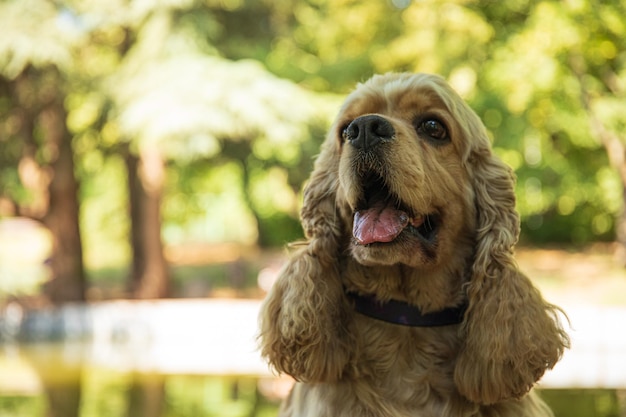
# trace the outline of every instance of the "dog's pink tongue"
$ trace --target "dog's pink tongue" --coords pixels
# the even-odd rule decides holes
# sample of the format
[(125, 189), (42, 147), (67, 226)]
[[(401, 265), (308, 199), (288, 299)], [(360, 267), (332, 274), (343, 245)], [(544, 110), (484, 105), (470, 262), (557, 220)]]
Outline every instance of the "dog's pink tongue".
[(376, 242), (392, 242), (408, 224), (410, 218), (405, 212), (383, 204), (381, 204), (368, 209), (357, 211), (354, 216), (353, 225), (353, 236), (359, 243), (364, 245)]

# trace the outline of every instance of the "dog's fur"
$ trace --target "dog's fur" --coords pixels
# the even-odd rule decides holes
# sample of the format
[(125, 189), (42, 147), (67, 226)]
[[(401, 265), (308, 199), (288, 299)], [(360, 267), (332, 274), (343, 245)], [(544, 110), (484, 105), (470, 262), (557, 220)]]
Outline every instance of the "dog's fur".
[[(301, 217), (307, 240), (292, 255), (262, 306), (260, 339), (262, 354), (278, 372), (287, 373), (298, 381), (281, 408), (280, 416), (304, 417), (487, 416), (551, 416), (549, 408), (533, 393), (526, 395), (545, 370), (553, 367), (570, 343), (559, 321), (560, 309), (546, 302), (528, 278), (517, 267), (512, 254), (519, 232), (519, 219), (515, 209), (513, 172), (492, 153), (486, 130), (478, 117), (441, 77), (423, 74), (389, 74), (377, 76), (358, 86), (347, 99), (326, 138), (305, 191)], [(435, 223), (432, 234), (420, 236), (408, 227), (390, 242), (359, 242), (353, 229), (354, 217), (372, 198), (372, 186), (383, 190), (400, 207), (417, 227), (428, 214)], [(382, 302), (392, 299), (402, 300), (420, 308), (424, 313), (468, 303), (462, 324), (436, 327), (409, 327), (384, 322), (356, 313), (345, 291), (374, 295)], [(354, 145), (356, 130), (350, 123), (367, 114), (392, 127), (392, 134), (383, 131), (381, 142), (364, 150)]]

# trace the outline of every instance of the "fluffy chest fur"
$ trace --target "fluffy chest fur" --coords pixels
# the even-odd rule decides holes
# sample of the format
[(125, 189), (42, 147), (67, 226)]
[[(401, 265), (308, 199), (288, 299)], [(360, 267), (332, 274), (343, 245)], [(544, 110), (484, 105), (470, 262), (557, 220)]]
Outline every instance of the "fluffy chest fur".
[[(298, 384), (283, 410), (283, 415), (308, 415), (306, 410), (316, 410), (314, 415), (351, 416), (430, 416), (448, 415), (443, 412), (446, 407), (465, 408), (472, 416), (477, 409), (459, 395), (452, 381), (454, 362), (459, 347), (456, 326), (436, 329), (414, 328), (380, 322), (370, 318), (358, 315), (353, 318), (357, 337), (355, 363), (347, 369), (341, 380), (331, 384)], [(450, 397), (456, 397), (456, 402), (449, 402)]]
[(335, 383), (297, 383), (287, 400), (283, 403), (279, 416), (317, 417), (321, 416), (336, 417), (384, 417), (388, 416), (429, 417), (451, 416), (466, 417), (549, 416), (551, 410), (533, 393), (520, 400), (512, 400), (489, 406), (483, 406), (470, 402), (460, 394), (453, 383), (454, 363), (460, 346), (457, 335), (457, 326), (436, 329), (424, 328), (413, 328), (383, 323), (372, 323), (369, 317), (355, 317), (355, 325), (359, 332), (358, 343), (359, 360), (354, 367)]
[(467, 417), (521, 417), (552, 416), (551, 411), (534, 392), (519, 400), (504, 402), (496, 405), (484, 406), (468, 403), (464, 398), (450, 397), (442, 398), (437, 393), (425, 390), (420, 397), (404, 403), (398, 403), (386, 398), (373, 402), (358, 400), (357, 396), (369, 391), (367, 386), (360, 387), (352, 384), (335, 384), (331, 385), (311, 384), (296, 384), (290, 395), (281, 406), (279, 417), (297, 416), (302, 417), (381, 417), (385, 416), (412, 417), (437, 417), (444, 416)]
[(356, 392), (363, 395), (356, 396), (370, 409), (376, 409), (377, 405), (387, 402), (411, 409), (422, 409), (429, 403), (437, 403), (436, 398), (447, 398), (456, 391), (452, 378), (455, 360), (459, 350), (458, 335), (458, 326), (454, 325), (436, 328), (416, 328), (386, 323), (356, 314), (354, 320), (357, 334), (358, 358), (355, 362), (355, 370), (347, 376)]

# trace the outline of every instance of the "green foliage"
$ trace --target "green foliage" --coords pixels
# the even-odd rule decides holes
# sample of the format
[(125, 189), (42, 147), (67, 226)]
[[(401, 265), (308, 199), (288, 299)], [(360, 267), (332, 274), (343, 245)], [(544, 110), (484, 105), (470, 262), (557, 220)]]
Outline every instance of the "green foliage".
[(243, 171), (240, 164), (233, 161), (221, 163), (210, 162), (202, 160), (180, 166), (175, 166), (168, 173), (165, 199), (163, 203), (164, 229), (166, 241), (173, 243), (184, 243), (185, 241), (213, 243), (231, 241), (253, 244), (258, 238), (254, 216), (244, 202), (246, 198), (243, 186)]
[(29, 416), (33, 417), (44, 416), (47, 406), (45, 396), (40, 396), (34, 397), (19, 395), (3, 395), (0, 399), (0, 414), (4, 417), (24, 417)]
[(125, 265), (130, 259), (130, 246), (127, 238), (130, 227), (127, 208), (128, 200), (125, 187), (121, 186), (126, 183), (126, 174), (122, 159), (116, 156), (106, 157), (96, 150), (83, 154), (82, 162), (83, 178), (81, 186), (81, 229), (88, 232), (83, 234), (82, 239), (84, 246), (89, 249), (85, 254), (85, 262), (93, 268), (100, 268), (113, 265)]
[[(618, 57), (606, 39), (608, 29), (599, 23), (604, 20), (611, 21), (614, 28), (624, 26), (623, 5), (601, 5), (597, 8), (586, 2), (532, 2), (523, 21), (496, 52), (492, 61), (488, 63), (487, 78), (491, 89), (504, 100), (503, 114), (519, 115), (526, 126), (522, 129), (512, 129), (505, 123), (499, 126), (491, 126), (497, 145), (518, 151), (525, 163), (516, 168), (519, 178), (518, 199), (527, 238), (543, 241), (568, 241), (578, 243), (612, 238), (615, 220), (622, 207), (621, 185), (616, 171), (607, 169), (609, 160), (593, 125), (599, 119), (606, 129), (621, 133), (619, 115), (617, 101), (623, 101), (623, 86), (624, 57)], [(608, 78), (623, 85), (610, 92)], [(587, 75), (581, 76), (580, 60), (585, 63)], [(603, 104), (614, 100), (615, 104), (603, 108)], [(590, 105), (585, 103), (586, 96), (592, 97)], [(594, 72), (602, 75), (596, 79)]]
[(71, 16), (61, 7), (57, 8), (54, 3), (38, 0), (8, 0), (0, 3), (0, 25), (3, 29), (3, 35), (0, 39), (0, 73), (10, 79), (14, 79), (29, 66), (44, 67), (52, 64), (62, 68), (70, 68), (73, 64), (73, 58), (70, 51), (71, 46), (76, 43), (80, 35), (72, 25)]
[[(421, 71), (442, 73), (467, 100), (487, 124), (497, 152), (518, 174), (517, 194), (525, 239), (535, 241), (583, 242), (613, 239), (617, 216), (622, 209), (622, 182), (597, 132), (598, 125), (623, 142), (626, 123), (626, 2), (595, 3), (587, 0), (565, 2), (532, 0), (478, 1), (454, 0), (357, 2), (353, 0), (217, 1), (172, 0), (157, 2), (74, 0), (53, 4), (36, 0), (0, 2), (0, 24), (4, 29), (0, 44), (0, 112), (10, 115), (0, 123), (0, 195), (22, 207), (36, 201), (18, 168), (24, 157), (22, 111), (40, 107), (47, 82), (62, 79), (78, 174), (81, 179), (82, 219), (87, 257), (93, 264), (109, 244), (111, 257), (121, 263), (127, 255), (126, 182), (120, 156), (127, 149), (157, 148), (168, 161), (166, 191), (162, 210), (166, 242), (232, 241), (278, 245), (302, 235), (297, 221), (301, 189), (340, 98), (327, 92), (344, 93), (376, 71)], [(31, 76), (27, 95), (15, 95), (17, 83), (25, 75)], [(45, 163), (47, 149), (40, 147), (35, 157)], [(51, 68), (60, 71), (61, 78), (46, 76)]]
[[(476, 110), (492, 133), (497, 152), (516, 169), (519, 178), (517, 190), (524, 234), (527, 240), (545, 242), (552, 241), (581, 243), (613, 238), (615, 219), (622, 209), (621, 185), (617, 172), (607, 169), (609, 161), (600, 139), (591, 127), (594, 116), (607, 129), (618, 134), (624, 128), (625, 43), (626, 17), (624, 2), (597, 4), (583, 0), (576, 2), (522, 1), (379, 2), (362, 4), (343, 0), (289, 2), (293, 17), (283, 15), (287, 8), (273, 7), (267, 20), (281, 22), (271, 49), (264, 60), (272, 71), (318, 89), (344, 91), (373, 72), (396, 71), (438, 72), (445, 76)], [(232, 18), (226, 22), (225, 52), (235, 59), (247, 51), (228, 43), (227, 34), (235, 31)], [(591, 109), (585, 108), (583, 93), (591, 96)], [(581, 61), (583, 77), (573, 67), (576, 60)]]

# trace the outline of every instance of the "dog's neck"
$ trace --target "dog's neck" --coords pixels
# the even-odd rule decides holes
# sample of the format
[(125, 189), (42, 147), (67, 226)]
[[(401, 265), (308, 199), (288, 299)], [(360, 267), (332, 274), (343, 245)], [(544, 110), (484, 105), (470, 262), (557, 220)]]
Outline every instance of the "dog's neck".
[(347, 262), (343, 264), (342, 277), (342, 282), (347, 292), (370, 295), (375, 296), (379, 305), (381, 300), (396, 300), (414, 307), (422, 314), (432, 313), (449, 309), (463, 304), (466, 299), (463, 288), (466, 278), (461, 267), (454, 269), (446, 267), (428, 271), (414, 269), (400, 265), (386, 266), (365, 266), (347, 258)]
[(372, 318), (394, 324), (415, 327), (433, 327), (460, 324), (463, 320), (464, 314), (467, 307), (466, 302), (461, 305), (427, 313), (423, 313), (418, 307), (402, 301), (394, 300), (382, 301), (371, 295), (361, 295), (354, 292), (346, 292), (347, 296), (353, 303), (354, 309), (359, 313)]

